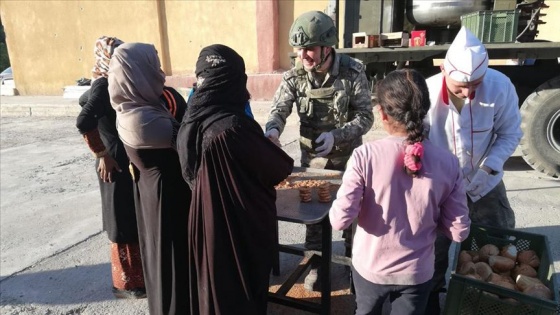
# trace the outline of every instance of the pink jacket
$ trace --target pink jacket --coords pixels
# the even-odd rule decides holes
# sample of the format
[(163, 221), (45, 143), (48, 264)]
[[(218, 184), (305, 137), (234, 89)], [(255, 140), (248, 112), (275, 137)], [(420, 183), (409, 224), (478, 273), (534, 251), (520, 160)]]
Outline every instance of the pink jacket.
[(344, 174), (342, 184), (330, 211), (330, 221), (334, 229), (342, 230), (350, 226), (356, 217), (358, 218), (352, 253), (353, 266), (362, 277), (376, 284), (411, 285), (424, 283), (432, 278), (434, 270), (434, 244), (437, 228), (453, 241), (460, 242), (468, 236), (470, 225), (465, 189), (462, 182), (462, 174), (457, 158), (448, 151), (435, 146), (427, 140), (424, 141), (424, 154), (419, 178), (413, 178), (405, 173), (403, 161), (404, 150), (403, 137), (390, 136), (386, 138), (365, 144), (355, 149)]

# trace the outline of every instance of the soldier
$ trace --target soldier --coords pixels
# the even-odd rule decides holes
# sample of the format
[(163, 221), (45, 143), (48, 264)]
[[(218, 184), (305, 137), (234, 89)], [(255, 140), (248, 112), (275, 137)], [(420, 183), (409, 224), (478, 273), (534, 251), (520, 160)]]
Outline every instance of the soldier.
[[(289, 44), (298, 49), (296, 66), (285, 73), (282, 81), (274, 96), (272, 108), (266, 126), (265, 136), (280, 146), (279, 138), (295, 103), (300, 120), (300, 132), (301, 166), (343, 171), (353, 149), (362, 144), (362, 136), (369, 131), (373, 123), (371, 94), (363, 63), (348, 56), (336, 53), (333, 47), (338, 43), (337, 30), (331, 18), (320, 11), (311, 11), (303, 14), (294, 21), (289, 33)], [(317, 225), (307, 225), (305, 245), (307, 250), (321, 250), (321, 226)], [(305, 289), (312, 290), (317, 278), (317, 265), (313, 265), (305, 281)], [(351, 228), (343, 233), (346, 245), (346, 256), (350, 254), (352, 233)]]

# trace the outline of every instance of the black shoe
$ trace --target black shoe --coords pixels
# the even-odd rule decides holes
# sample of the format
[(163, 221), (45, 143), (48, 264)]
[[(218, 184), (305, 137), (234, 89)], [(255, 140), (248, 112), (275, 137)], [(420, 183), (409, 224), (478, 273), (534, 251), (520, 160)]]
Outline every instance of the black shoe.
[(113, 286), (112, 291), (115, 297), (119, 299), (142, 299), (147, 297), (146, 292), (144, 288), (137, 288), (130, 290), (122, 290), (114, 287)]

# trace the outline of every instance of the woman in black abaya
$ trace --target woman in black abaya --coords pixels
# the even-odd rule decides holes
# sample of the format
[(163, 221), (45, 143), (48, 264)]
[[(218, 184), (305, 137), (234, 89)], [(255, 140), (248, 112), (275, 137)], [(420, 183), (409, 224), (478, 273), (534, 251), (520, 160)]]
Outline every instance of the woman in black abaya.
[(243, 112), (249, 96), (246, 86), (247, 78), (243, 59), (231, 48), (221, 45), (212, 45), (201, 50), (196, 67), (197, 89), (189, 101), (189, 106), (178, 135), (177, 144), (183, 175), (193, 192), (188, 221), (188, 233), (191, 285), (191, 313), (196, 314), (266, 314), (269, 277), (277, 244), (276, 233), (276, 192), (274, 187), (291, 173), (294, 161), (281, 149), (264, 137), (261, 127)]
[(164, 86), (165, 79), (155, 47), (151, 44), (139, 43), (124, 43), (114, 52), (109, 69), (109, 92), (111, 103), (117, 114), (117, 130), (131, 163), (131, 169), (137, 190), (135, 198), (141, 254), (150, 315), (183, 315), (190, 314), (186, 224), (188, 216), (188, 209), (187, 205), (190, 201), (190, 190), (181, 175), (181, 170), (175, 144), (175, 139), (186, 105), (184, 99), (173, 89)]

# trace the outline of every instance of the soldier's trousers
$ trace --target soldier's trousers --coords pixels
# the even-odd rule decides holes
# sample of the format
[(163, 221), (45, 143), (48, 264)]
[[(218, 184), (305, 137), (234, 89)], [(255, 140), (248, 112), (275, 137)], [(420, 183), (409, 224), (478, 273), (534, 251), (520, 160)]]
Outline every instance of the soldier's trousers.
[[(309, 250), (316, 250), (320, 251), (322, 248), (322, 228), (321, 224), (306, 225), (306, 234), (304, 247)], [(344, 239), (345, 251), (345, 257), (351, 257), (352, 242), (353, 238), (353, 234), (352, 225), (350, 227), (344, 230), (342, 235)]]
[[(469, 216), (472, 223), (486, 225), (500, 228), (511, 229), (515, 228), (515, 215), (508, 201), (504, 182), (500, 181), (497, 186), (475, 203), (468, 198)], [(446, 274), (449, 262), (449, 249), (451, 244), (451, 240), (441, 233), (438, 234), (435, 244), (435, 268), (434, 275), (432, 279), (432, 292), (429, 299), (425, 314), (434, 314), (436, 315), (440, 313), (439, 300), (439, 295), (446, 283)]]

